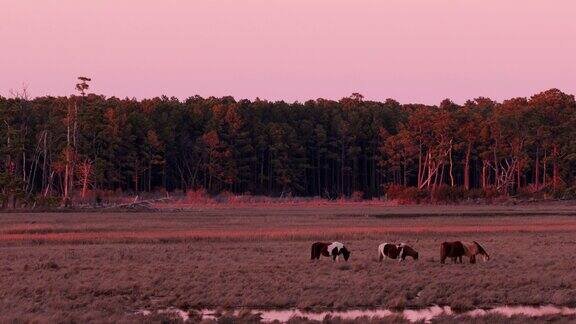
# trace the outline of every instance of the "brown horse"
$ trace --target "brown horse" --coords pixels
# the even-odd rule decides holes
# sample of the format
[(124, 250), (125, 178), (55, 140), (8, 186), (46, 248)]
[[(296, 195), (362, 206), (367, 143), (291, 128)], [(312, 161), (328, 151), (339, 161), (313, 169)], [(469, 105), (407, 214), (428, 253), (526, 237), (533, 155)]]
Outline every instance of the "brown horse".
[(466, 256), (470, 258), (470, 263), (476, 263), (476, 255), (481, 255), (485, 261), (489, 261), (489, 255), (481, 245), (475, 241), (470, 242), (455, 241), (451, 242), (442, 242), (440, 252), (441, 263), (445, 263), (446, 258), (451, 258), (454, 263), (462, 263), (462, 256)]
[(395, 244), (391, 243), (381, 243), (378, 248), (379, 261), (383, 260), (385, 256), (392, 259), (398, 259), (399, 262), (405, 260), (406, 256), (409, 256), (416, 260), (418, 259), (418, 252), (409, 246), (404, 243)]

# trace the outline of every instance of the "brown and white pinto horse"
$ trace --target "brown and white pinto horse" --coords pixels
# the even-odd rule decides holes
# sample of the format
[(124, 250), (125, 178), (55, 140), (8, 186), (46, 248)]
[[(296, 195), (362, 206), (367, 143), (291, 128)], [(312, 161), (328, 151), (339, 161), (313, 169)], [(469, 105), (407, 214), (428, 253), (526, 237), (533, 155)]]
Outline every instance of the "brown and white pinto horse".
[(383, 243), (378, 246), (379, 261), (383, 260), (385, 256), (392, 259), (398, 259), (399, 262), (405, 260), (406, 256), (411, 256), (414, 260), (418, 260), (418, 252), (409, 246), (404, 243), (395, 244), (391, 243)]
[(476, 255), (481, 255), (485, 261), (488, 261), (490, 257), (485, 250), (480, 244), (475, 241), (470, 242), (454, 241), (452, 242), (442, 242), (440, 252), (441, 263), (445, 263), (446, 258), (451, 258), (454, 263), (462, 263), (462, 256), (466, 256), (470, 258), (470, 263), (476, 263)]
[(316, 242), (312, 244), (311, 251), (311, 259), (314, 260), (314, 259), (318, 260), (322, 254), (324, 257), (332, 257), (333, 261), (339, 260), (338, 259), (341, 254), (346, 262), (347, 261), (351, 253), (342, 243), (338, 242), (327, 243), (323, 242)]

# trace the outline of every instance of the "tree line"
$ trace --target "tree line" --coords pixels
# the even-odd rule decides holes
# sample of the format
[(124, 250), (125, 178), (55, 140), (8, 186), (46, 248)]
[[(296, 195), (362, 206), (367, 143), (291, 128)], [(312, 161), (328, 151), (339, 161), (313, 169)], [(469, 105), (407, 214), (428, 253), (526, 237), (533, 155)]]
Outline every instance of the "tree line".
[(437, 105), (403, 104), (391, 99), (381, 102), (366, 100), (358, 93), (337, 101), (321, 99), (293, 103), (194, 96), (183, 101), (165, 96), (145, 100), (110, 98), (94, 94), (86, 94), (88, 78), (83, 78), (78, 85), (79, 94), (66, 97), (41, 97), (29, 99), (25, 92), (10, 98), (0, 97), (0, 203), (3, 207), (25, 205), (51, 200), (67, 206), (74, 197), (84, 197), (95, 191), (146, 192), (204, 189), (211, 194), (226, 192), (241, 194), (279, 196), (316, 196), (330, 199), (353, 196), (371, 198), (407, 189), (415, 195), (430, 195), (437, 190), (457, 190), (464, 195), (469, 192), (493, 192), (503, 195), (567, 190), (574, 185), (576, 160), (576, 104), (573, 96), (553, 88), (528, 98), (514, 98), (500, 102), (480, 97), (459, 105), (447, 99)]

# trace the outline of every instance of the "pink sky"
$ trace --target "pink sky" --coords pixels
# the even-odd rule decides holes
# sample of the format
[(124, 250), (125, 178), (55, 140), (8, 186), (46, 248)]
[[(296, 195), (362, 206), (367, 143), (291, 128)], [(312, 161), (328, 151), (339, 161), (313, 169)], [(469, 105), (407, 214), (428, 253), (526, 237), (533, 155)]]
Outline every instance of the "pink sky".
[(301, 101), (320, 97), (338, 99), (358, 91), (370, 99), (394, 98), (402, 102), (438, 103), (445, 97), (460, 103), (469, 98), (486, 96), (499, 100), (515, 96), (527, 96), (552, 87), (576, 94), (576, 4), (574, 0), (284, 0), (97, 0), (93, 1), (51, 0), (0, 0), (0, 95), (10, 96), (10, 89), (19, 89), (24, 82), (33, 96), (71, 94), (78, 75), (93, 77), (91, 91), (109, 96), (150, 97), (164, 94), (184, 98), (197, 94), (204, 96), (232, 95), (237, 98), (263, 98), (274, 100)]

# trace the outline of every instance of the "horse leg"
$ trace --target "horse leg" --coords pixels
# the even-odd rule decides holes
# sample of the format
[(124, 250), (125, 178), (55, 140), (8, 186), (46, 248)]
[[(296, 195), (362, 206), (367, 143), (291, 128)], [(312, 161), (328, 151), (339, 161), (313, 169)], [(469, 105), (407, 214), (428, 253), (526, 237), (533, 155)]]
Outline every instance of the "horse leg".
[(462, 258), (462, 256), (459, 256), (459, 263), (462, 264), (463, 263)]
[(382, 262), (384, 258), (383, 254), (379, 252), (379, 262)]
[(475, 255), (472, 255), (470, 258), (470, 263), (473, 264), (475, 263)]
[(446, 249), (445, 244), (441, 244), (440, 253), (441, 264), (443, 264), (445, 263), (446, 255)]

